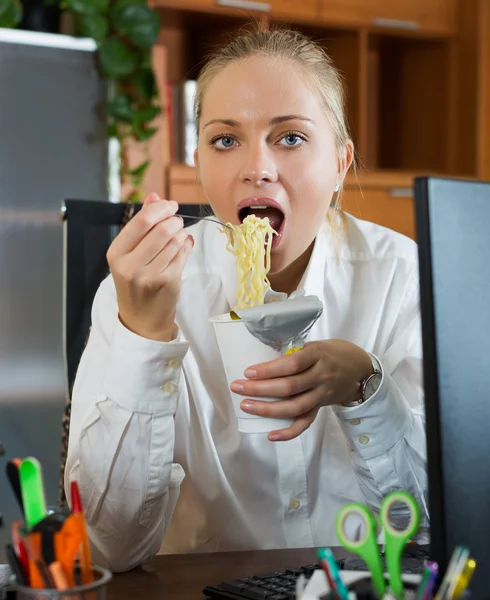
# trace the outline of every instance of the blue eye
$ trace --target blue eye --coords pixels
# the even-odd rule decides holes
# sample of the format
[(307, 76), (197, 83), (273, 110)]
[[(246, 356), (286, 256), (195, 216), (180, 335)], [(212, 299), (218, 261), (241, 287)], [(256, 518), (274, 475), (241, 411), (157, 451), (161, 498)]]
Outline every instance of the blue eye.
[(217, 149), (221, 150), (228, 149), (233, 147), (235, 141), (233, 137), (229, 136), (221, 136), (217, 138), (216, 138), (211, 142)]
[(284, 145), (288, 147), (294, 147), (299, 145), (303, 143), (305, 140), (303, 137), (297, 134), (291, 133), (289, 133), (282, 138), (281, 137), (281, 142), (286, 142), (282, 145)]

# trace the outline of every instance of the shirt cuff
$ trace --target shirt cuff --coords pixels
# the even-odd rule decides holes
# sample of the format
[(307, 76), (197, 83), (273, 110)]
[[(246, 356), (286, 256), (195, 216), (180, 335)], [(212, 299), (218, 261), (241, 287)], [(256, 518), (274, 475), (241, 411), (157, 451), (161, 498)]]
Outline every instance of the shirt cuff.
[(174, 414), (177, 407), (182, 366), (183, 360), (189, 347), (188, 342), (182, 340), (180, 329), (176, 340), (169, 342), (161, 342), (146, 339), (130, 331), (118, 319), (108, 353), (106, 371), (102, 386), (103, 393), (119, 405), (131, 411), (152, 414)]
[[(340, 405), (333, 405), (332, 409), (338, 418), (341, 426), (350, 443), (351, 450), (359, 452), (367, 460), (385, 453), (404, 437), (411, 424), (413, 416), (409, 403), (401, 393), (395, 382), (385, 369), (381, 368), (382, 379), (377, 391), (365, 403), (352, 407), (347, 407)], [(381, 362), (377, 359), (381, 366)]]

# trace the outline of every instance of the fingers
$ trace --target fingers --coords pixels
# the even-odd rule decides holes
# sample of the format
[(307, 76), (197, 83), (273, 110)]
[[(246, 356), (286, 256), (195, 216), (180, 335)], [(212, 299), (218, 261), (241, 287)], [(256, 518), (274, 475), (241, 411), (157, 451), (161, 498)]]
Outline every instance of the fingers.
[(304, 371), (313, 365), (318, 360), (318, 353), (315, 343), (306, 344), (301, 350), (275, 360), (249, 367), (245, 372), (246, 377), (252, 379), (267, 379), (284, 377)]
[(107, 257), (110, 264), (113, 259), (126, 254), (132, 251), (155, 225), (174, 215), (178, 209), (178, 203), (174, 201), (160, 200), (156, 200), (155, 195), (151, 194), (145, 201), (142, 209), (124, 228), (122, 232), (118, 235), (111, 245)]
[(311, 389), (317, 385), (317, 378), (314, 368), (310, 367), (309, 369), (297, 374), (273, 379), (255, 380), (242, 380), (236, 381), (231, 384), (231, 390), (236, 393), (246, 396), (256, 396), (279, 398), (291, 397)]
[(320, 388), (316, 388), (308, 392), (286, 400), (280, 400), (271, 402), (249, 399), (244, 399), (239, 406), (247, 413), (269, 418), (288, 419), (297, 417), (310, 411), (319, 404), (321, 393)]
[(151, 229), (133, 251), (126, 255), (132, 261), (141, 266), (146, 266), (156, 259), (169, 244), (175, 247), (175, 251), (168, 261), (169, 263), (175, 254), (182, 246), (188, 234), (183, 227), (183, 222), (181, 218), (173, 216), (161, 221)]
[[(153, 270), (157, 270), (158, 273), (165, 274), (165, 279), (171, 279), (177, 276), (179, 277), (187, 259), (188, 254), (194, 245), (194, 239), (184, 230), (180, 230), (170, 241), (161, 252), (149, 266)], [(182, 270), (180, 267), (182, 264)]]
[(281, 430), (273, 431), (268, 434), (268, 439), (271, 441), (288, 441), (295, 438), (308, 429), (315, 419), (318, 413), (320, 407), (316, 406), (315, 408), (295, 419), (295, 421), (287, 428)]
[(165, 268), (165, 273), (167, 273), (170, 278), (180, 278), (181, 275), (187, 260), (194, 245), (194, 238), (189, 234), (182, 247), (178, 250), (166, 269)]

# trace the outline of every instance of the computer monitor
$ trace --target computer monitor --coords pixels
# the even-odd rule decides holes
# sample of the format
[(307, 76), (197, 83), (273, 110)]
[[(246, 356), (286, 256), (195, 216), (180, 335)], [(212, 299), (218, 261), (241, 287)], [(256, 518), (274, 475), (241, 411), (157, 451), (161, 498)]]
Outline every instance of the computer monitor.
[(429, 502), (431, 518), (431, 544), (433, 557), (445, 568), (456, 545), (467, 545), (478, 563), (471, 587), (473, 600), (488, 600), (490, 596), (490, 183), (428, 177), (415, 179), (416, 226), (419, 248), (425, 396), (427, 427)]

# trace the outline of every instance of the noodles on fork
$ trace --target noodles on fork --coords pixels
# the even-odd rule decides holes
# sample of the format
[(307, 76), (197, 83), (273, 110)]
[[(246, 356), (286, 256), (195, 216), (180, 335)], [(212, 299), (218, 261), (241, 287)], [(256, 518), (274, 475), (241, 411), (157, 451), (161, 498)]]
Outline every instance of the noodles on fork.
[(236, 309), (248, 308), (263, 304), (265, 295), (270, 286), (267, 276), (271, 266), (271, 253), (273, 236), (278, 234), (271, 226), (268, 218), (260, 218), (250, 214), (243, 221), (241, 225), (226, 224), (232, 228), (221, 230), (226, 233), (228, 240), (227, 248), (236, 258), (238, 280), (237, 303)]

